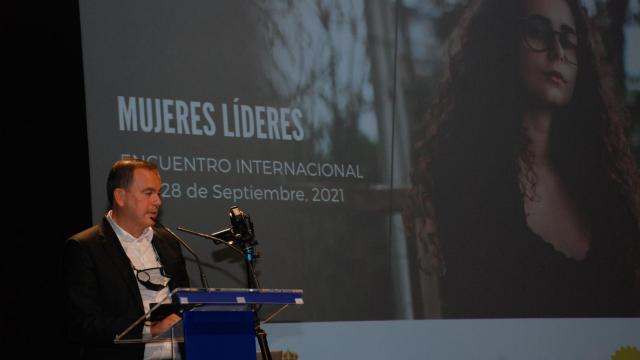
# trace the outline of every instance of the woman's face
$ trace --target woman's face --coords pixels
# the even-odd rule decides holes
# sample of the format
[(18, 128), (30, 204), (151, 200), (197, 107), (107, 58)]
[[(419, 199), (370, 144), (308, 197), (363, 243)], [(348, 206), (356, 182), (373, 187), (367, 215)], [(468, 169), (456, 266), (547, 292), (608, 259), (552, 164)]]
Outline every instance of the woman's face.
[(522, 56), (522, 76), (525, 88), (529, 95), (533, 97), (536, 103), (553, 106), (563, 106), (569, 103), (573, 95), (578, 70), (577, 51), (577, 39), (574, 18), (568, 5), (564, 0), (525, 0), (525, 15), (521, 48)]

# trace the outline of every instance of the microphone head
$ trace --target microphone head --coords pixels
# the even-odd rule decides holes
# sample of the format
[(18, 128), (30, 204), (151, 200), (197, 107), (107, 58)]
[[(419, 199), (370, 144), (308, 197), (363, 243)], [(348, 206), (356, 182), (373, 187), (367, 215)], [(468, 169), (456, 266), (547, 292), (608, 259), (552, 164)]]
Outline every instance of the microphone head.
[(232, 231), (237, 240), (244, 242), (248, 241), (252, 241), (255, 235), (254, 232), (254, 227), (249, 215), (245, 213), (237, 206), (230, 207), (229, 213)]

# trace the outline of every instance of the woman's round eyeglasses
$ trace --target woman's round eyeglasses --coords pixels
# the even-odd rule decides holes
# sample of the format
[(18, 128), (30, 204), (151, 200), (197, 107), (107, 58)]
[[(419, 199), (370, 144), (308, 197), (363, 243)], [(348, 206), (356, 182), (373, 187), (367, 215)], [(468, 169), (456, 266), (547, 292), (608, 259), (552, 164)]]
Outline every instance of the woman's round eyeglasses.
[(577, 65), (578, 61), (577, 57), (578, 39), (577, 35), (574, 29), (566, 25), (562, 25), (559, 31), (553, 29), (551, 22), (548, 18), (540, 15), (532, 15), (524, 19), (523, 28), (523, 37), (524, 41), (530, 49), (536, 52), (551, 51), (555, 51), (555, 43), (557, 38), (563, 53), (563, 59), (572, 65)]

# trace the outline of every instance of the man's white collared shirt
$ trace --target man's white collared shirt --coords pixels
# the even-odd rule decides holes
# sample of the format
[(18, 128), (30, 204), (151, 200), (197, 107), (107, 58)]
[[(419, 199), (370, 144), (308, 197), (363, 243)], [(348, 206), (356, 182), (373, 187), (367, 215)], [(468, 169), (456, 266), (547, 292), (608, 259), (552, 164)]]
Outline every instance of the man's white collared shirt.
[[(162, 266), (152, 244), (153, 236), (153, 229), (150, 227), (146, 228), (141, 236), (136, 238), (120, 227), (113, 219), (110, 210), (106, 216), (121, 244), (130, 262), (135, 269), (140, 270), (155, 268)], [(142, 297), (145, 314), (150, 310), (150, 303), (168, 302), (169, 290), (168, 286), (158, 291), (148, 289), (138, 281), (138, 288)], [(172, 351), (171, 342), (159, 342), (155, 343), (147, 343), (145, 347), (144, 360), (149, 360), (172, 359)], [(144, 325), (143, 331), (143, 335), (150, 335), (150, 328)], [(132, 269), (135, 275), (136, 271)]]

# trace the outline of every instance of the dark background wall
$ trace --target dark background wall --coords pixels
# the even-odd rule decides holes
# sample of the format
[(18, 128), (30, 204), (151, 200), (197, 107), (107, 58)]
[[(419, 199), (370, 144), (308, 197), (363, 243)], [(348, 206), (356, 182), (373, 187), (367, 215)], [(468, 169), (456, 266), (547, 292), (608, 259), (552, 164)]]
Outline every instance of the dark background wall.
[(0, 136), (2, 137), (2, 248), (0, 266), (2, 270), (1, 313), (2, 345), (20, 348), (22, 358), (45, 351), (52, 357), (66, 350), (63, 340), (64, 318), (59, 268), (62, 245), (67, 237), (91, 224), (90, 191), (82, 65), (81, 38), (77, 2), (47, 2), (36, 5), (30, 3), (12, 4), (3, 10), (3, 77), (4, 93)]
[(78, 8), (76, 1), (34, 3), (15, 2), (3, 10), (4, 59), (2, 129), (2, 232), (2, 318), (3, 348), (19, 349), (22, 357), (46, 353), (48, 357), (62, 354), (66, 347), (63, 341), (63, 299), (59, 264), (62, 245), (66, 238), (91, 224), (90, 192), (82, 67), (81, 42)]

